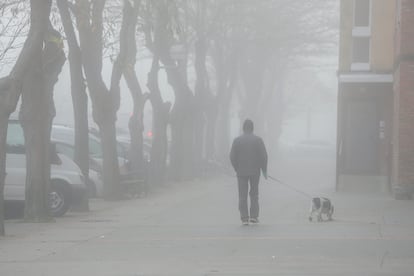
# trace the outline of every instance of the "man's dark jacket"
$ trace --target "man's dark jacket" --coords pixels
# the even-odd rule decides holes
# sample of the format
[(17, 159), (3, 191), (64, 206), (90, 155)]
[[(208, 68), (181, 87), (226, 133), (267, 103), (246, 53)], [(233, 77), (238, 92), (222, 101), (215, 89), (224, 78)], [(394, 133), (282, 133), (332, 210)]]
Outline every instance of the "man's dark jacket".
[(234, 139), (232, 146), (230, 154), (230, 159), (232, 164), (238, 176), (250, 176), (259, 175), (261, 170), (266, 173), (267, 171), (267, 163), (268, 159), (266, 149), (263, 140), (259, 137), (253, 134), (246, 133)]

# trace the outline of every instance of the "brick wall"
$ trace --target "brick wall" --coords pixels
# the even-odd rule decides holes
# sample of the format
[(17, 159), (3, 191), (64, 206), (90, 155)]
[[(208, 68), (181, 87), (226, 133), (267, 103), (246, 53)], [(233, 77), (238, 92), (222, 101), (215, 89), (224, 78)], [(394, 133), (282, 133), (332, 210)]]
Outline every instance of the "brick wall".
[(399, 156), (398, 160), (399, 164), (399, 173), (400, 183), (405, 183), (414, 185), (414, 62), (403, 62), (400, 63), (399, 86), (399, 124)]
[(401, 57), (414, 56), (414, 27), (413, 29), (414, 23), (414, 1), (410, 0), (401, 0), (400, 13), (401, 11), (400, 18), (400, 26), (398, 26), (400, 35), (400, 46), (398, 50), (397, 48), (397, 52)]
[(395, 82), (394, 88), (395, 92), (394, 99), (395, 103), (394, 118), (394, 132), (393, 177), (393, 184), (414, 185), (414, 57), (414, 1), (410, 0), (401, 0), (398, 2), (400, 9), (396, 11), (399, 12), (397, 19), (395, 42), (396, 61)]

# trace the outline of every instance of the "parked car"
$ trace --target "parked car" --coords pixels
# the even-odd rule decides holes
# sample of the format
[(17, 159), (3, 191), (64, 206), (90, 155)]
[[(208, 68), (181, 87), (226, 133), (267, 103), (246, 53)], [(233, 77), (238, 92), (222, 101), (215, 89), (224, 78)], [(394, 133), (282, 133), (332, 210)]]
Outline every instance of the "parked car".
[[(78, 166), (69, 158), (62, 154), (58, 154), (55, 150), (55, 146), (51, 144), (51, 174), (50, 209), (53, 216), (61, 216), (65, 214), (71, 206), (80, 203), (86, 191), (85, 180)], [(25, 147), (23, 131), (18, 120), (9, 120), (7, 137), (6, 174), (4, 192), (4, 198), (6, 202), (6, 209), (8, 203), (13, 203), (24, 204), (25, 198), (26, 168), (26, 162)]]
[[(88, 189), (89, 195), (93, 197), (102, 197), (103, 195), (102, 169), (102, 163), (96, 160), (90, 156), (89, 159), (89, 179), (86, 180), (86, 185)], [(69, 158), (74, 161), (74, 145), (63, 141), (52, 140), (56, 147), (56, 151), (61, 154), (63, 154)]]
[[(51, 133), (51, 139), (57, 141), (61, 141), (73, 146), (75, 143), (74, 139), (75, 135), (75, 131), (72, 127), (60, 125), (53, 125)], [(89, 156), (95, 159), (94, 160), (102, 165), (103, 154), (100, 139), (97, 133), (93, 132), (89, 132), (89, 137), (88, 135), (89, 143)], [(118, 159), (120, 166), (123, 166), (127, 160), (127, 153), (125, 148), (119, 143), (117, 143), (117, 149)]]
[[(139, 194), (137, 186), (143, 186), (144, 190), (147, 191), (147, 171), (148, 167), (146, 164), (139, 171), (132, 171), (128, 157), (128, 148), (124, 141), (123, 142), (117, 141), (117, 145), (118, 161), (120, 166), (121, 180), (127, 190), (131, 191), (135, 189)], [(89, 132), (89, 166), (90, 164), (89, 178), (94, 186), (95, 196), (102, 196), (103, 192), (102, 176), (101, 175), (102, 171), (103, 159), (101, 144), (99, 137), (99, 133), (95, 132)], [(57, 144), (58, 151), (66, 155), (73, 160), (74, 156), (74, 129), (66, 126), (54, 125), (52, 127), (52, 140)]]

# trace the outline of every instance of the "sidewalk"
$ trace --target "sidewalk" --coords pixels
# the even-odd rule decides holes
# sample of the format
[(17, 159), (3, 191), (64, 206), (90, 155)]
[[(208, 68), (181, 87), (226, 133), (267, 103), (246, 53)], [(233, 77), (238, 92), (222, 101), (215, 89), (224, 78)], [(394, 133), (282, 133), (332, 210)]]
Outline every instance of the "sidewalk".
[[(43, 224), (27, 224), (15, 220), (6, 222), (7, 237), (0, 239), (0, 275), (114, 275), (291, 275), (411, 275), (414, 270), (414, 201), (397, 201), (385, 196), (366, 196), (334, 193), (332, 188), (322, 185), (310, 190), (314, 193), (329, 196), (335, 206), (334, 221), (321, 223), (308, 222), (309, 200), (283, 186), (263, 181), (260, 186), (261, 202), (261, 224), (256, 226), (241, 227), (238, 216), (236, 179), (228, 177), (174, 184), (158, 191), (146, 198), (119, 202), (91, 201), (91, 213), (71, 213), (53, 223)], [(305, 183), (291, 183), (302, 189)]]
[[(4, 240), (24, 238), (54, 229), (64, 228), (70, 225), (74, 225), (80, 223), (92, 223), (97, 222), (101, 223), (108, 222), (119, 222), (121, 218), (126, 220), (125, 216), (129, 213), (129, 209), (133, 210), (134, 215), (138, 215), (137, 219), (147, 216), (164, 205), (167, 205), (171, 198), (175, 197), (180, 191), (189, 187), (193, 188), (200, 185), (199, 179), (192, 182), (181, 182), (183, 183), (171, 182), (162, 187), (154, 188), (147, 197), (130, 199), (119, 201), (106, 201), (100, 198), (95, 198), (89, 199), (89, 212), (74, 212), (70, 211), (62, 217), (55, 218), (55, 222), (49, 223), (26, 223), (21, 219), (14, 219), (6, 220), (5, 224), (6, 232), (6, 236), (0, 240)], [(1, 246), (0, 253), (1, 255)]]

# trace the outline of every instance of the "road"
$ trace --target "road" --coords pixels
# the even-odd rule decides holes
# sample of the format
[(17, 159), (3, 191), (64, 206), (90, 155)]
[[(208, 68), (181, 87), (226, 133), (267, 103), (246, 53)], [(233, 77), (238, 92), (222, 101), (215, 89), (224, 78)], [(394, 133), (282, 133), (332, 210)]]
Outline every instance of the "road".
[(305, 197), (286, 187), (270, 181), (262, 182), (260, 187), (261, 213), (259, 225), (241, 226), (237, 206), (237, 192), (234, 177), (222, 176), (208, 179), (172, 184), (155, 192), (146, 198), (119, 202), (107, 202), (91, 200), (91, 213), (71, 213), (51, 224), (27, 224), (14, 219), (6, 223), (7, 237), (0, 239), (0, 275), (141, 275), (334, 275), (414, 275), (414, 201), (397, 201), (388, 196), (374, 195), (340, 194), (334, 192), (331, 184), (312, 183), (290, 180), (289, 185), (331, 198), (335, 206), (334, 221), (319, 223), (307, 221), (310, 201)]

